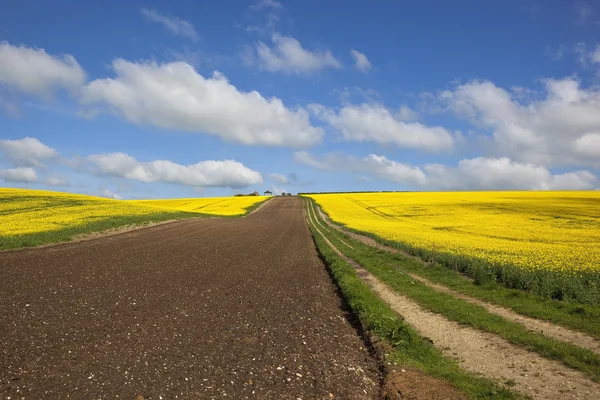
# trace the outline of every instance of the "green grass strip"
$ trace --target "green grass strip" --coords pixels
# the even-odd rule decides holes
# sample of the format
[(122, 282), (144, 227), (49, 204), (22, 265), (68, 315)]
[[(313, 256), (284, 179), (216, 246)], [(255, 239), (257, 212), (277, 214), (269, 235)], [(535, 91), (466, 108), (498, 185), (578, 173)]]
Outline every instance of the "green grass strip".
[(309, 225), (319, 252), (329, 268), (341, 291), (346, 301), (359, 318), (365, 329), (390, 344), (394, 350), (390, 356), (392, 360), (404, 366), (415, 368), (431, 376), (448, 381), (471, 399), (516, 399), (524, 397), (498, 385), (492, 381), (461, 369), (455, 361), (447, 358), (427, 340), (422, 337), (386, 304), (373, 293), (359, 278), (352, 267), (338, 256), (327, 244), (316, 230), (313, 225)]
[(489, 312), (483, 307), (445, 293), (438, 292), (402, 272), (406, 265), (416, 261), (375, 249), (338, 232), (346, 242), (352, 245), (353, 249), (343, 245), (336, 236), (324, 234), (344, 254), (358, 263), (392, 288), (415, 301), (423, 308), (444, 316), (450, 320), (487, 332), (495, 334), (514, 344), (535, 352), (546, 358), (557, 360), (570, 367), (585, 373), (595, 381), (600, 381), (600, 357), (591, 351), (571, 344), (562, 342), (528, 330), (522, 325)]

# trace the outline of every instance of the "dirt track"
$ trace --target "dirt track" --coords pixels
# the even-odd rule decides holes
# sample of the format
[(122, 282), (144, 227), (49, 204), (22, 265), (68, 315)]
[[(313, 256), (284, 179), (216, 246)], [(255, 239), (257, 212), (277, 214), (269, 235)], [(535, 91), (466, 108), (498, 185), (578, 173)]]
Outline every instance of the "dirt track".
[(277, 197), (247, 218), (230, 220), (189, 220), (157, 226), (73, 244), (0, 254), (0, 397), (17, 399), (108, 398), (134, 399), (140, 394), (144, 399), (201, 398), (313, 399), (334, 397), (341, 399), (377, 398), (379, 387), (377, 365), (370, 356), (357, 332), (351, 325), (323, 264), (318, 258), (303, 216), (301, 199)]

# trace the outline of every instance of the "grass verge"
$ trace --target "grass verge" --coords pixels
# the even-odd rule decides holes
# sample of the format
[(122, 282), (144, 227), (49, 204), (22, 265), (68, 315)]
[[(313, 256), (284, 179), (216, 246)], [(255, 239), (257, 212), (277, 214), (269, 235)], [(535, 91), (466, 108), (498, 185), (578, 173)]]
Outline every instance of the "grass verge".
[(414, 368), (434, 377), (448, 381), (471, 399), (515, 399), (523, 397), (489, 380), (462, 370), (456, 362), (447, 358), (427, 340), (422, 337), (411, 327), (402, 321), (402, 317), (395, 313), (364, 284), (356, 274), (353, 268), (339, 257), (327, 244), (315, 229), (313, 225), (309, 224), (317, 249), (330, 270), (348, 304), (357, 315), (364, 327), (372, 334), (388, 343), (393, 349), (390, 358), (401, 365)]
[[(444, 316), (450, 320), (484, 331), (495, 334), (514, 344), (535, 352), (546, 358), (557, 360), (570, 367), (585, 373), (596, 381), (600, 381), (600, 357), (591, 351), (577, 346), (562, 342), (528, 330), (522, 325), (489, 312), (484, 308), (448, 294), (438, 292), (402, 272), (406, 265), (410, 265), (416, 261), (400, 255), (396, 255), (371, 247), (340, 233), (335, 234), (325, 231), (326, 237), (343, 253), (348, 257), (354, 260), (378, 278), (397, 291), (417, 302), (423, 308)], [(344, 246), (338, 235), (346, 242), (353, 247)]]
[[(458, 269), (441, 264), (434, 260), (428, 259), (421, 261), (413, 260), (400, 254), (387, 253), (389, 262), (396, 265), (400, 265), (404, 270), (432, 281), (446, 286), (460, 293), (511, 309), (520, 314), (539, 319), (550, 321), (556, 324), (586, 333), (600, 340), (600, 307), (583, 303), (556, 300), (517, 289), (508, 288), (486, 275), (485, 270), (475, 270), (473, 281), (467, 280)], [(389, 241), (369, 233), (348, 228), (339, 224), (335, 224), (344, 229), (373, 239), (383, 245), (403, 251), (407, 251), (396, 242)], [(317, 203), (313, 203), (314, 207), (318, 207)], [(427, 260), (428, 264), (424, 265)]]

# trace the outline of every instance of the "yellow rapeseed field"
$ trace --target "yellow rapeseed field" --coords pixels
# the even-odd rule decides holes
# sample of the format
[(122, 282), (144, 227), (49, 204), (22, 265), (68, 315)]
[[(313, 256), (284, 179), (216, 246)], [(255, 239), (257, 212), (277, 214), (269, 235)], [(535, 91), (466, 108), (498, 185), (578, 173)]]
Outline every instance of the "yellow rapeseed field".
[(571, 274), (577, 275), (583, 272), (600, 272), (600, 192), (547, 192), (538, 192), (375, 193), (310, 195), (334, 220), (354, 229), (372, 233), (382, 238), (399, 242), (414, 248), (455, 255), (462, 255), (484, 260), (496, 265), (512, 265), (530, 270), (562, 271)]
[(0, 236), (12, 236), (59, 230), (64, 228), (87, 224), (100, 220), (104, 220), (120, 216), (138, 216), (160, 214), (165, 212), (149, 206), (137, 205), (122, 201), (84, 195), (38, 190), (0, 188)]
[(202, 213), (227, 216), (243, 214), (246, 208), (266, 198), (262, 197), (242, 197), (162, 200), (152, 201), (123, 201), (76, 194), (37, 190), (0, 188), (0, 239), (48, 232), (59, 231), (63, 229), (89, 225), (95, 222), (113, 220), (121, 218), (127, 223), (126, 218), (134, 217), (151, 218), (158, 216), (167, 218), (172, 214), (173, 218), (180, 217), (182, 211)]
[(224, 216), (230, 216), (241, 215), (245, 213), (247, 208), (267, 199), (265, 196), (242, 196), (240, 197), (204, 198), (187, 198), (175, 199), (153, 200), (142, 200), (130, 201), (130, 203), (156, 207), (166, 209)]

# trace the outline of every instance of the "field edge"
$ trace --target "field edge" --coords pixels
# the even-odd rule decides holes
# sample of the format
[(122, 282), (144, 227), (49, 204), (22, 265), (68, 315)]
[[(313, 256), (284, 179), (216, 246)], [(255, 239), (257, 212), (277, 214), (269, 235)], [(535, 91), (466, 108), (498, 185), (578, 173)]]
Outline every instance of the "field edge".
[(123, 227), (127, 231), (141, 229), (158, 224), (178, 221), (193, 218), (222, 218), (233, 219), (246, 217), (257, 210), (273, 197), (269, 197), (246, 208), (243, 214), (229, 216), (181, 211), (164, 211), (146, 215), (122, 216), (116, 216), (82, 225), (68, 227), (57, 230), (26, 234), (7, 237), (0, 235), (0, 253), (43, 247), (94, 239), (100, 237), (119, 234), (124, 232)]
[[(379, 356), (384, 368), (384, 383), (382, 389), (385, 395), (398, 370), (405, 372), (409, 370), (426, 375), (430, 379), (438, 380), (451, 385), (454, 390), (470, 399), (492, 398), (497, 399), (516, 399), (527, 398), (483, 377), (462, 370), (455, 361), (447, 358), (426, 339), (422, 337), (412, 328), (403, 322), (402, 317), (398, 315), (365, 284), (359, 278), (353, 268), (332, 250), (310, 220), (310, 209), (306, 205), (313, 199), (305, 199), (305, 208), (307, 215), (307, 221), (317, 252), (330, 272), (345, 301), (356, 315), (362, 326), (371, 338), (376, 350), (382, 352)], [(385, 396), (383, 398), (395, 399), (397, 397)]]

